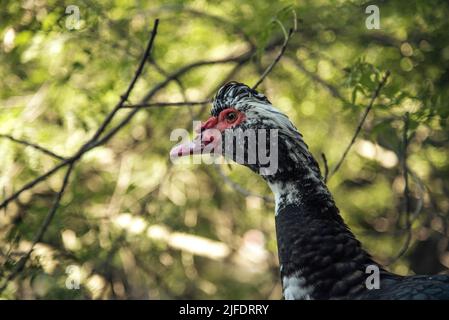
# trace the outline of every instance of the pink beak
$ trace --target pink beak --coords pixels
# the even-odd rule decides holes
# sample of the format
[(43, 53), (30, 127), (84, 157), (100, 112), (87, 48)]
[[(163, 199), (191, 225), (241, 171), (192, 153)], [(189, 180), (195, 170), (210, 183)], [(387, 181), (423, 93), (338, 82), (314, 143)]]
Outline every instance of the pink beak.
[(198, 154), (211, 154), (220, 144), (221, 138), (221, 134), (219, 130), (214, 128), (218, 121), (216, 117), (210, 117), (206, 122), (202, 124), (199, 130), (197, 130), (198, 135), (195, 138), (195, 139), (186, 143), (182, 143), (172, 148), (170, 152), (170, 157), (174, 158)]

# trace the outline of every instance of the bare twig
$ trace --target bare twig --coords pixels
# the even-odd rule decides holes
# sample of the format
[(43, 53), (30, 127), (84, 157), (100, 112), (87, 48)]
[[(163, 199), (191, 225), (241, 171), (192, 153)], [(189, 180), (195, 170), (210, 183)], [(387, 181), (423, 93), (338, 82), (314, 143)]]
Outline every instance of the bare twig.
[(154, 23), (153, 30), (142, 58), (132, 80), (131, 81), (125, 93), (120, 96), (120, 100), (114, 108), (108, 115), (92, 137), (86, 144), (81, 147), (78, 153), (82, 153), (86, 150), (88, 150), (92, 142), (96, 141), (100, 135), (104, 132), (106, 128), (112, 120), (115, 114), (125, 103), (128, 99), (136, 83), (142, 72), (146, 62), (150, 54), (158, 28), (159, 21), (157, 18)]
[(405, 207), (405, 211), (409, 217), (410, 213), (410, 194), (408, 182), (408, 178), (407, 155), (407, 151), (409, 142), (408, 137), (409, 115), (408, 111), (405, 115), (404, 120), (404, 131), (402, 135), (403, 147), (402, 145), (403, 150), (402, 151), (403, 155), (402, 156), (402, 169), (404, 177), (404, 185), (405, 183), (404, 189)]
[(254, 42), (246, 32), (237, 24), (235, 24), (219, 16), (209, 13), (201, 11), (196, 10), (192, 8), (186, 8), (185, 6), (181, 6), (182, 12), (206, 18), (213, 22), (222, 29), (224, 25), (231, 27), (232, 31), (238, 35), (252, 47), (250, 48), (255, 48), (256, 46)]
[(166, 79), (157, 85), (148, 92), (142, 100), (142, 102), (149, 102), (149, 97), (154, 95), (153, 91), (158, 91), (162, 88), (166, 86), (166, 84), (174, 80), (175, 79), (179, 79), (180, 76), (195, 68), (211, 65), (222, 64), (226, 64), (236, 62), (246, 61), (250, 59), (255, 51), (249, 50), (242, 54), (235, 56), (228, 57), (220, 59), (212, 60), (202, 60), (188, 64), (169, 74)]
[(205, 105), (209, 104), (213, 101), (211, 100), (207, 100), (203, 101), (189, 101), (169, 102), (160, 102), (146, 103), (134, 104), (124, 105), (123, 108), (144, 108), (159, 107), (180, 106), (192, 106)]
[(408, 136), (409, 120), (409, 113), (407, 112), (404, 118), (404, 123), (402, 153), (403, 153), (402, 160), (402, 170), (404, 182), (404, 190), (403, 194), (405, 201), (405, 219), (407, 235), (406, 240), (402, 247), (396, 256), (389, 261), (388, 265), (392, 264), (402, 257), (408, 249), (411, 242), (412, 234), (411, 211), (411, 202), (408, 177), (409, 173), (407, 162), (407, 154), (409, 142)]
[[(250, 61), (250, 59), (245, 59), (247, 60), (243, 60), (239, 61), (221, 81), (219, 84), (212, 89), (210, 91), (206, 96), (207, 97), (211, 97), (207, 100), (213, 101), (214, 96), (219, 89), (226, 83), (233, 79), (234, 77), (240, 70), (244, 65)], [(207, 104), (203, 104), (200, 109), (196, 115), (198, 116), (204, 113), (206, 109)]]
[(379, 83), (376, 89), (373, 93), (369, 103), (363, 114), (361, 119), (351, 140), (337, 164), (328, 176), (328, 180), (339, 170), (346, 157), (357, 138), (370, 111), (371, 110), (376, 99), (379, 95), (382, 88), (385, 84), (391, 72), (387, 71), (382, 79)]
[[(449, 224), (447, 216), (442, 213), (436, 200), (433, 192), (429, 186), (410, 168), (408, 168), (409, 173), (417, 184), (421, 194), (418, 205), (420, 206), (419, 208), (421, 211), (423, 204), (423, 194), (426, 192), (428, 196), (430, 206), (432, 210), (431, 211), (433, 217), (437, 217), (442, 220), (443, 225), (443, 229), (444, 235), (448, 236)], [(420, 212), (415, 209), (413, 216), (412, 223), (419, 213)]]
[(158, 14), (164, 11), (176, 11), (196, 17), (202, 18), (211, 22), (221, 30), (224, 29), (228, 29), (250, 45), (253, 49), (256, 47), (255, 43), (239, 24), (234, 24), (233, 22), (226, 19), (220, 16), (204, 11), (200, 11), (196, 9), (187, 6), (183, 4), (179, 5), (165, 5), (161, 8), (150, 10), (150, 14)]
[[(212, 102), (212, 99), (207, 99), (203, 101), (194, 101), (166, 102), (161, 102), (147, 103), (157, 90), (158, 91), (164, 87), (170, 82), (179, 80), (180, 77), (192, 69), (210, 65), (220, 64), (237, 63), (237, 64), (230, 74), (234, 74), (236, 70), (251, 59), (255, 52), (255, 48), (252, 48), (239, 55), (213, 60), (202, 60), (194, 62), (184, 66), (173, 72), (166, 75), (166, 79), (157, 85), (148, 93), (145, 96), (140, 103), (134, 104), (124, 104), (121, 109), (149, 108), (159, 106), (163, 107), (168, 106), (181, 106), (206, 105)], [(275, 64), (279, 61), (283, 54), (284, 48), (281, 55), (280, 53), (276, 59), (267, 69), (262, 77), (258, 81), (259, 85), (273, 68)], [(274, 39), (266, 48), (266, 50), (271, 50), (277, 46), (280, 42), (280, 39)], [(284, 39), (284, 46), (286, 46), (285, 42), (288, 39)], [(215, 89), (213, 93), (215, 93)]]
[(44, 220), (34, 238), (30, 248), (22, 258), (18, 262), (13, 270), (5, 279), (3, 283), (0, 287), (0, 293), (7, 287), (8, 283), (16, 277), (23, 269), (26, 263), (29, 259), (34, 248), (37, 243), (40, 242), (55, 215), (58, 208), (59, 208), (62, 197), (68, 184), (69, 180), (74, 164), (70, 163), (67, 170), (65, 175), (60, 189), (57, 194), (53, 204)]
[[(162, 76), (167, 77), (168, 77), (168, 72), (163, 69), (155, 60), (150, 57), (150, 62), (151, 64)], [(181, 80), (179, 78), (175, 78), (174, 80), (176, 84), (177, 84), (180, 90), (183, 97), (183, 100), (186, 101), (188, 100), (186, 95), (185, 92), (185, 87)]]
[(142, 100), (141, 103), (135, 104), (125, 104), (122, 108), (126, 109), (143, 108), (161, 107), (172, 106), (189, 106), (206, 105), (212, 102), (212, 98), (201, 101), (191, 101), (169, 102), (158, 102), (150, 103), (148, 102), (153, 95), (161, 89), (165, 87), (169, 82), (179, 80), (180, 77), (192, 69), (205, 66), (217, 64), (224, 64), (237, 62), (238, 67), (250, 59), (254, 52), (253, 50), (250, 50), (238, 56), (233, 56), (222, 59), (212, 60), (203, 60), (188, 64), (169, 74), (167, 74), (165, 80), (156, 85)]
[(260, 78), (253, 86), (252, 89), (257, 89), (257, 88), (264, 80), (272, 70), (274, 67), (280, 60), (284, 54), (288, 44), (291, 38), (293, 33), (297, 31), (297, 16), (295, 10), (292, 10), (293, 20), (293, 27), (289, 29), (291, 30), (287, 33), (283, 25), (278, 19), (274, 20), (280, 27), (284, 34), (284, 41), (280, 51), (272, 63), (269, 65)]
[(327, 159), (324, 153), (321, 153), (321, 158), (322, 156), (325, 171), (324, 172), (324, 181), (326, 184), (328, 179), (329, 169)]
[(273, 198), (271, 197), (260, 195), (252, 192), (246, 189), (239, 184), (230, 179), (222, 170), (220, 166), (216, 164), (215, 165), (217, 171), (222, 178), (225, 183), (233, 189), (245, 196), (252, 196), (263, 199), (264, 201), (269, 202), (274, 202)]
[(28, 146), (37, 150), (54, 158), (60, 160), (65, 160), (67, 159), (45, 148), (33, 143), (26, 141), (27, 140), (18, 139), (8, 134), (0, 134), (0, 137), (2, 137), (23, 145)]
[(30, 189), (41, 182), (44, 181), (62, 168), (64, 167), (71, 162), (71, 159), (68, 159), (61, 162), (43, 174), (26, 184), (18, 190), (8, 197), (3, 200), (0, 204), (0, 209), (6, 208), (7, 205), (12, 201), (19, 197), (20, 194), (29, 189)]
[(423, 182), (418, 175), (414, 172), (408, 167), (407, 166), (408, 173), (413, 179), (416, 186), (419, 191), (419, 195), (417, 199), (417, 203), (416, 203), (414, 212), (411, 214), (410, 218), (410, 222), (413, 223), (417, 218), (423, 207), (423, 201), (425, 189), (425, 186)]
[(308, 71), (300, 60), (296, 58), (291, 58), (287, 56), (286, 57), (286, 61), (289, 61), (297, 68), (308, 77), (320, 85), (324, 88), (334, 97), (338, 99), (344, 103), (344, 104), (348, 104), (348, 101), (345, 99), (337, 88), (322, 78), (316, 73)]
[(291, 28), (286, 36), (283, 44), (280, 51), (272, 63), (269, 65), (260, 78), (253, 86), (252, 89), (257, 89), (257, 88), (264, 80), (273, 69), (274, 67), (280, 60), (284, 54), (288, 44), (295, 29)]

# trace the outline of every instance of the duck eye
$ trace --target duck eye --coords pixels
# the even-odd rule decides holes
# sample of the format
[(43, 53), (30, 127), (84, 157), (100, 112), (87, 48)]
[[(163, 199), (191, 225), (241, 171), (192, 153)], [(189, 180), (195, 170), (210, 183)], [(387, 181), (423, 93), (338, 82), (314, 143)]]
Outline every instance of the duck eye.
[(237, 119), (237, 115), (236, 112), (230, 112), (226, 114), (226, 120), (231, 123), (233, 122)]

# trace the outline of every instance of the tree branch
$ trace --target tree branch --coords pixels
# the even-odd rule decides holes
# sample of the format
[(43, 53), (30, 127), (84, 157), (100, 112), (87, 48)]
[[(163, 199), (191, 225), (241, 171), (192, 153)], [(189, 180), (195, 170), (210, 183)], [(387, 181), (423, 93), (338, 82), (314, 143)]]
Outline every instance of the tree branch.
[(404, 182), (404, 189), (403, 194), (405, 201), (405, 212), (406, 216), (405, 219), (407, 235), (405, 242), (402, 247), (398, 253), (388, 264), (389, 265), (393, 264), (403, 256), (406, 252), (410, 245), (412, 236), (411, 210), (411, 202), (409, 186), (409, 179), (408, 181), (409, 172), (407, 164), (407, 154), (409, 142), (408, 136), (409, 120), (409, 113), (407, 112), (404, 118), (403, 143), (402, 154), (403, 152), (402, 161), (402, 170)]
[(286, 36), (283, 44), (280, 51), (274, 60), (267, 68), (262, 75), (258, 81), (253, 85), (252, 89), (257, 89), (257, 88), (265, 79), (275, 66), (280, 60), (284, 54), (288, 44), (294, 31), (295, 31), (292, 27), (289, 31), (287, 36)]
[(84, 153), (84, 150), (89, 150), (92, 143), (97, 140), (99, 136), (103, 133), (108, 125), (112, 120), (117, 111), (123, 106), (128, 99), (135, 85), (143, 70), (145, 64), (150, 54), (158, 28), (159, 21), (157, 18), (154, 23), (153, 30), (142, 58), (132, 80), (131, 81), (125, 93), (120, 96), (120, 100), (114, 108), (108, 115), (100, 126), (95, 133), (87, 143), (82, 146), (78, 152), (78, 154)]
[(67, 170), (62, 183), (61, 187), (56, 196), (53, 204), (44, 220), (34, 238), (30, 248), (22, 258), (18, 262), (13, 270), (5, 279), (3, 283), (0, 287), (0, 294), (7, 287), (8, 283), (14, 279), (23, 269), (26, 263), (29, 259), (34, 248), (37, 243), (40, 242), (55, 215), (58, 208), (59, 208), (62, 197), (65, 191), (68, 184), (69, 180), (74, 164), (70, 163)]
[(327, 183), (329, 173), (329, 169), (327, 159), (324, 153), (321, 153), (321, 157), (322, 157), (325, 169), (324, 176), (324, 183)]
[[(45, 173), (26, 184), (21, 188), (5, 199), (0, 204), (0, 209), (5, 208), (8, 204), (19, 196), (23, 192), (33, 187), (37, 184), (43, 181), (67, 165), (72, 164), (78, 160), (89, 150), (98, 145), (96, 144), (97, 140), (105, 130), (108, 125), (112, 120), (117, 111), (121, 109), (124, 104), (128, 99), (135, 85), (143, 70), (143, 68), (153, 46), (154, 40), (156, 36), (159, 22), (157, 18), (154, 23), (153, 29), (145, 51), (137, 69), (125, 93), (121, 95), (120, 100), (111, 112), (107, 116), (103, 122), (90, 139), (84, 144), (80, 148), (71, 158), (67, 158)], [(112, 133), (109, 138), (113, 135)]]
[(160, 107), (181, 106), (192, 106), (205, 105), (209, 104), (213, 101), (211, 100), (207, 100), (203, 101), (189, 101), (169, 102), (162, 102), (144, 103), (134, 104), (124, 105), (123, 108), (145, 108)]
[(287, 61), (289, 61), (297, 68), (308, 77), (320, 85), (324, 88), (334, 97), (338, 99), (344, 103), (344, 104), (348, 104), (348, 102), (342, 95), (337, 88), (320, 77), (318, 74), (308, 71), (300, 60), (296, 58), (291, 58), (287, 56), (286, 55)]
[(379, 95), (382, 88), (385, 84), (391, 72), (387, 71), (382, 79), (379, 83), (377, 88), (373, 93), (370, 101), (367, 107), (364, 112), (362, 117), (350, 142), (346, 148), (342, 156), (335, 167), (329, 175), (328, 180), (337, 172), (340, 168), (351, 148), (355, 142), (362, 128), (369, 113), (372, 108), (375, 101)]
[(67, 159), (45, 148), (33, 143), (29, 142), (25, 140), (15, 138), (12, 136), (8, 134), (0, 134), (0, 137), (2, 137), (10, 140), (19, 144), (21, 144), (26, 146), (31, 147), (58, 160), (65, 160)]
[(219, 165), (215, 164), (217, 171), (222, 178), (225, 183), (226, 184), (233, 189), (245, 196), (245, 197), (252, 196), (263, 199), (264, 201), (269, 202), (274, 202), (274, 198), (266, 196), (257, 194), (250, 191), (246, 189), (239, 184), (235, 182), (231, 179), (224, 173)]

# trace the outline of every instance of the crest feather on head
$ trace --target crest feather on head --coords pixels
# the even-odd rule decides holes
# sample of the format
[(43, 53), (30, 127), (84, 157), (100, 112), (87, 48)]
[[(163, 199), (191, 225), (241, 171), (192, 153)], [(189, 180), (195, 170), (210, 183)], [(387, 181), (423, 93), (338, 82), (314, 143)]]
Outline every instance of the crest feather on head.
[(214, 116), (218, 116), (219, 113), (225, 109), (234, 106), (238, 103), (243, 101), (247, 99), (253, 99), (257, 100), (261, 102), (270, 103), (268, 99), (262, 94), (242, 83), (234, 81), (231, 81), (222, 86), (217, 93), (214, 99), (212, 108), (210, 113)]

